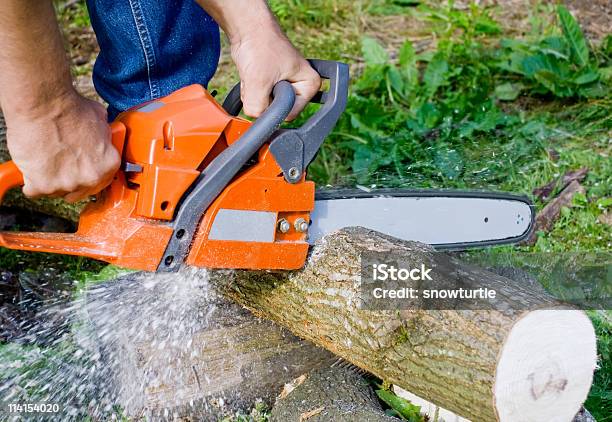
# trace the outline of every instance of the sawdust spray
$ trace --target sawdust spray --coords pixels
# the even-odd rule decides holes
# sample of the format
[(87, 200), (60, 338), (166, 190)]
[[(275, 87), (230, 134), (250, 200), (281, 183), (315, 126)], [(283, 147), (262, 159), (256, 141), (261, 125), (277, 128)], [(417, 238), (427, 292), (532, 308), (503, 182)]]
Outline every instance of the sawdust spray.
[[(60, 414), (31, 414), (31, 420), (81, 420), (88, 416), (93, 420), (112, 420), (127, 414), (134, 416), (133, 410), (146, 408), (144, 395), (146, 390), (149, 399), (155, 396), (155, 391), (171, 382), (175, 403), (168, 401), (167, 396), (158, 408), (171, 409), (178, 403), (193, 403), (187, 378), (194, 377), (204, 391), (209, 380), (206, 373), (183, 374), (179, 368), (181, 360), (197, 358), (198, 348), (191, 347), (195, 336), (207, 327), (220, 299), (209, 286), (206, 271), (185, 267), (179, 274), (160, 274), (132, 273), (99, 285), (82, 292), (68, 304), (49, 304), (42, 311), (50, 322), (34, 328), (16, 343), (7, 345), (0, 363), (0, 398), (3, 403), (58, 403), (61, 408)], [(147, 354), (139, 353), (139, 345), (146, 345)], [(159, 416), (172, 418), (169, 409)], [(120, 386), (112, 380), (121, 379)]]

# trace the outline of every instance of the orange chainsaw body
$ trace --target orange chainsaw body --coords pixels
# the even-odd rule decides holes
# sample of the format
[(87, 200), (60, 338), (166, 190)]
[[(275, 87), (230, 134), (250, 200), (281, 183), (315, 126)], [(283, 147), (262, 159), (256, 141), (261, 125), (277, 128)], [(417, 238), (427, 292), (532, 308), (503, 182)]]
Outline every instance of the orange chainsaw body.
[[(173, 230), (171, 224), (181, 200), (206, 166), (250, 128), (251, 122), (228, 114), (202, 86), (192, 85), (161, 99), (134, 108), (122, 113), (112, 125), (113, 144), (122, 154), (123, 168), (116, 175), (111, 185), (97, 195), (95, 201), (88, 204), (81, 214), (77, 233), (0, 232), (0, 246), (15, 249), (86, 256), (128, 268), (151, 271), (157, 270)], [(202, 215), (185, 262), (191, 265), (214, 268), (277, 269), (296, 269), (303, 266), (308, 248), (305, 233), (294, 228), (296, 220), (308, 222), (310, 213), (314, 207), (314, 184), (302, 178), (296, 183), (289, 183), (283, 177), (282, 171), (265, 143), (260, 149), (255, 160), (238, 173)], [(265, 217), (270, 224), (261, 228), (264, 239), (228, 239), (209, 236), (219, 212), (232, 216), (253, 215)], [(0, 196), (9, 189), (24, 184), (21, 175), (12, 161), (0, 165)], [(251, 229), (248, 218), (243, 220), (229, 220), (233, 237), (240, 236), (241, 230), (248, 234)], [(277, 229), (279, 221), (288, 222), (290, 229), (283, 231)]]

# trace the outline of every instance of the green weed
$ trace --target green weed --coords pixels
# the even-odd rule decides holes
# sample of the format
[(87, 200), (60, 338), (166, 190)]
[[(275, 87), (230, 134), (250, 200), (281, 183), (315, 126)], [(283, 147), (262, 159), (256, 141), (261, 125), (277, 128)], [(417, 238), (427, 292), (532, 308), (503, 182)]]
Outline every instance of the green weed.
[(519, 77), (520, 82), (508, 82), (498, 87), (499, 93), (503, 93), (502, 100), (512, 100), (519, 96), (520, 90), (526, 89), (533, 93), (542, 94), (551, 94), (559, 98), (577, 97), (592, 98), (605, 97), (609, 92), (609, 88), (606, 84), (608, 77), (610, 61), (609, 53), (603, 48), (597, 56), (591, 53), (586, 40), (578, 23), (564, 6), (558, 5), (558, 18), (560, 29), (557, 33), (534, 42), (510, 39), (502, 39), (497, 67)]
[(240, 413), (236, 413), (235, 415), (224, 418), (219, 422), (268, 422), (270, 414), (269, 415), (270, 410), (265, 403), (261, 401), (257, 401), (255, 405), (249, 414)]
[(391, 412), (387, 412), (391, 415), (395, 416), (405, 421), (414, 422), (424, 422), (425, 418), (421, 414), (421, 408), (413, 404), (409, 401), (398, 396), (393, 392), (384, 388), (380, 388), (375, 391), (380, 400), (390, 407)]

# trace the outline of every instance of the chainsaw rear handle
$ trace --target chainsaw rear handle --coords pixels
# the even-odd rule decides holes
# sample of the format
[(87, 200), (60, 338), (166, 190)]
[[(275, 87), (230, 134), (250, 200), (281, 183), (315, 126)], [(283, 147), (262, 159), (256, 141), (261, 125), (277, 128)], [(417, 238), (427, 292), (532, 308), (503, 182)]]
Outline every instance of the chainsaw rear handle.
[[(7, 191), (24, 185), (24, 180), (23, 175), (13, 161), (7, 161), (7, 162), (0, 164), (0, 204), (2, 204), (3, 198)], [(112, 135), (111, 142), (121, 155), (122, 153), (124, 144), (125, 126), (119, 122), (114, 122), (110, 125)]]
[(0, 164), (0, 203), (2, 203), (3, 198), (7, 191), (13, 188), (19, 187), (23, 185), (24, 181), (22, 173), (14, 163), (13, 161), (9, 161), (4, 163)]
[[(311, 103), (318, 103), (322, 104), (318, 111), (300, 127), (295, 129), (284, 129), (277, 131), (274, 135), (269, 149), (282, 170), (286, 180), (291, 183), (296, 183), (300, 180), (305, 170), (315, 157), (325, 139), (333, 129), (346, 106), (349, 80), (349, 68), (346, 64), (333, 61), (313, 60), (308, 61), (322, 78), (329, 80), (329, 90), (325, 92), (320, 92), (311, 99)], [(240, 84), (237, 84), (230, 92), (223, 103), (223, 107), (229, 114), (238, 115), (242, 108), (242, 102), (240, 98)]]

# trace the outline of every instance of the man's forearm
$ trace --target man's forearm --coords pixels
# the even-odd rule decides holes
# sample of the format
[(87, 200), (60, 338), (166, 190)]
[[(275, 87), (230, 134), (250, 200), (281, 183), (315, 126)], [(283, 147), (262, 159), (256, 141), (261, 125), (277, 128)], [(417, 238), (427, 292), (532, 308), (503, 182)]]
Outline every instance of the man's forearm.
[(48, 106), (71, 92), (72, 87), (69, 67), (63, 46), (62, 36), (57, 23), (51, 0), (1, 0), (0, 5), (0, 104), (8, 120), (13, 115), (33, 115), (48, 112)]
[(295, 105), (286, 119), (293, 120), (321, 87), (321, 79), (317, 73), (290, 42), (281, 29), (265, 0), (197, 0), (200, 5), (211, 15), (229, 37), (231, 55), (238, 69), (241, 81), (241, 97), (245, 114), (251, 117), (259, 117), (269, 106), (271, 93), (275, 84), (283, 79), (290, 82), (296, 94)]
[(262, 30), (274, 30), (282, 34), (274, 16), (269, 9), (265, 0), (196, 0), (207, 12), (217, 22), (227, 35), (232, 43), (238, 43), (245, 35)]

